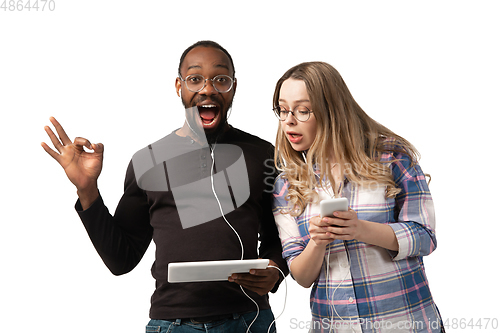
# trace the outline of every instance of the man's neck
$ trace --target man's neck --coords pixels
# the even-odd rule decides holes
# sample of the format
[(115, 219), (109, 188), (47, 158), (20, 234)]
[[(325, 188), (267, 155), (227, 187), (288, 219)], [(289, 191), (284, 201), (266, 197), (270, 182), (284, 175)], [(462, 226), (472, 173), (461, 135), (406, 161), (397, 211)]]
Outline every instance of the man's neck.
[(213, 139), (214, 138), (219, 136), (226, 132), (230, 129), (230, 125), (226, 122), (223, 126), (218, 132), (219, 133), (213, 135), (209, 135), (205, 134), (205, 137), (201, 138), (198, 134), (196, 134), (188, 125), (186, 121), (183, 126), (175, 132), (175, 134), (181, 137), (189, 137), (191, 138), (200, 144), (204, 145), (207, 141), (207, 138), (209, 143), (212, 143)]

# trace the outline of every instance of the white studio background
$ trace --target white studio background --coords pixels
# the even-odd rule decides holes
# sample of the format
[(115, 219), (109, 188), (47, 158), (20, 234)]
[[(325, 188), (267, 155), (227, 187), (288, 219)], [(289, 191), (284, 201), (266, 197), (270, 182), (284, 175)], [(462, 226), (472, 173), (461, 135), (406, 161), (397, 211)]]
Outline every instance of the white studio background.
[[(219, 42), (233, 55), (238, 83), (230, 124), (274, 143), (277, 122), (270, 109), (275, 82), (290, 67), (303, 61), (324, 60), (338, 69), (359, 104), (375, 119), (410, 140), (421, 151), (423, 170), (432, 175), (431, 189), (437, 212), (438, 249), (424, 260), (431, 290), (444, 319), (449, 321), (449, 332), (468, 331), (472, 328), (452, 327), (453, 321), (500, 317), (496, 301), (500, 297), (494, 260), (500, 220), (493, 208), (498, 206), (496, 158), (498, 135), (500, 56), (498, 45), (500, 26), (497, 1), (306, 1), (254, 1), (241, 4), (228, 1), (100, 1), (52, 0), (56, 10), (11, 10), (8, 2), (0, 11), (0, 49), (1, 171), (2, 175), (0, 252), (2, 257), (0, 332), (35, 329), (45, 332), (143, 332), (148, 319), (149, 299), (155, 285), (149, 271), (155, 257), (153, 244), (137, 268), (127, 275), (115, 277), (108, 271), (94, 249), (74, 209), (76, 191), (59, 166), (41, 148), (40, 141), (50, 142), (43, 129), (51, 115), (59, 120), (71, 138), (82, 136), (105, 145), (104, 168), (98, 183), (106, 204), (113, 212), (122, 192), (125, 169), (134, 152), (183, 125), (183, 107), (173, 88), (179, 58), (184, 49), (198, 40), (209, 39)], [(295, 327), (310, 320), (309, 293), (289, 277), (287, 307), (278, 322), (279, 332), (307, 332)], [(284, 287), (270, 297), (275, 314), (280, 313), (284, 300)], [(475, 327), (473, 331), (492, 332), (491, 327)]]

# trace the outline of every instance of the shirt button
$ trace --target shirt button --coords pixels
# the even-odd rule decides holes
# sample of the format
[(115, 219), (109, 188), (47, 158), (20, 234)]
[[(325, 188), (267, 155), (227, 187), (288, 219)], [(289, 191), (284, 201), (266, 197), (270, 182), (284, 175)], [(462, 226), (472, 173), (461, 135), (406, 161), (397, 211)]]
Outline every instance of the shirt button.
[(354, 301), (353, 297), (350, 297), (349, 299), (349, 303), (353, 303)]
[(190, 144), (194, 144), (194, 140), (192, 138), (190, 141)]
[(206, 158), (206, 155), (202, 155), (201, 158), (204, 159)]
[(207, 166), (206, 163), (203, 163), (202, 166), (204, 168)]

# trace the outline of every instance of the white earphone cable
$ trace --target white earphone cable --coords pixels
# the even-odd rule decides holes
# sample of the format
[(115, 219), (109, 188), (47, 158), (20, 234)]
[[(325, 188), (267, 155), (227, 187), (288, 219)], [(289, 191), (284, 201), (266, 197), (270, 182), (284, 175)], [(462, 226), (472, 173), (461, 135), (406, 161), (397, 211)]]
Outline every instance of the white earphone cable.
[[(213, 176), (215, 161), (215, 157), (214, 150), (215, 152), (216, 143), (214, 143), (210, 153), (212, 158), (211, 173), (211, 181), (212, 191), (215, 197), (219, 207), (219, 209), (223, 218), (230, 228), (231, 228), (238, 238), (241, 248), (241, 261), (244, 257), (244, 249), (243, 244), (241, 238), (238, 233), (226, 218), (222, 208), (222, 206), (218, 197), (215, 190)], [(272, 326), (278, 318), (282, 315), (284, 311), (286, 306), (287, 290), (286, 278), (283, 272), (279, 268), (275, 266), (270, 265), (266, 267), (271, 267), (277, 269), (281, 273), (283, 277), (283, 281), (285, 282), (285, 300), (284, 304), (283, 309), (279, 316), (276, 317), (270, 325), (268, 329), (268, 333), (269, 333)], [(240, 285), (240, 288), (246, 297), (250, 299), (256, 306), (257, 310), (257, 313), (255, 317), (248, 327), (247, 329), (247, 333), (250, 331), (250, 328), (257, 319), (259, 315), (260, 311), (259, 307), (256, 301), (254, 300), (244, 291), (243, 286)]]
[(243, 260), (244, 256), (244, 247), (241, 239), (239, 235), (232, 225), (229, 222), (226, 218), (224, 213), (219, 199), (216, 193), (214, 186), (214, 182), (213, 175), (215, 162), (214, 151), (216, 146), (215, 142), (211, 150), (212, 163), (211, 168), (211, 182), (212, 190), (219, 207), (221, 214), (223, 218), (230, 228), (231, 228), (238, 238), (241, 248), (241, 260)]

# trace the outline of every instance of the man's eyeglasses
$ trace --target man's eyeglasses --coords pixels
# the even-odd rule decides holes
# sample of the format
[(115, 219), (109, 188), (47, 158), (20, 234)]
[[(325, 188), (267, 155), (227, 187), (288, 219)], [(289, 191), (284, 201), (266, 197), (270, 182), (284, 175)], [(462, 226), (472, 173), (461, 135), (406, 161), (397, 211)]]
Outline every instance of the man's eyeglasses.
[(206, 85), (206, 80), (212, 81), (212, 84), (216, 91), (220, 93), (224, 93), (230, 91), (232, 88), (234, 80), (230, 76), (224, 75), (218, 75), (211, 79), (205, 79), (203, 75), (199, 74), (192, 74), (194, 75), (189, 75), (184, 79), (180, 78), (186, 85), (187, 89), (195, 93), (200, 91), (204, 89)]
[(286, 110), (286, 108), (282, 106), (277, 106), (273, 108), (273, 111), (280, 121), (284, 121), (288, 118), (288, 113), (292, 113), (293, 117), (297, 120), (301, 122), (305, 122), (306, 121), (310, 118), (310, 114), (314, 111), (310, 111), (307, 107), (303, 106), (297, 106), (291, 111)]

